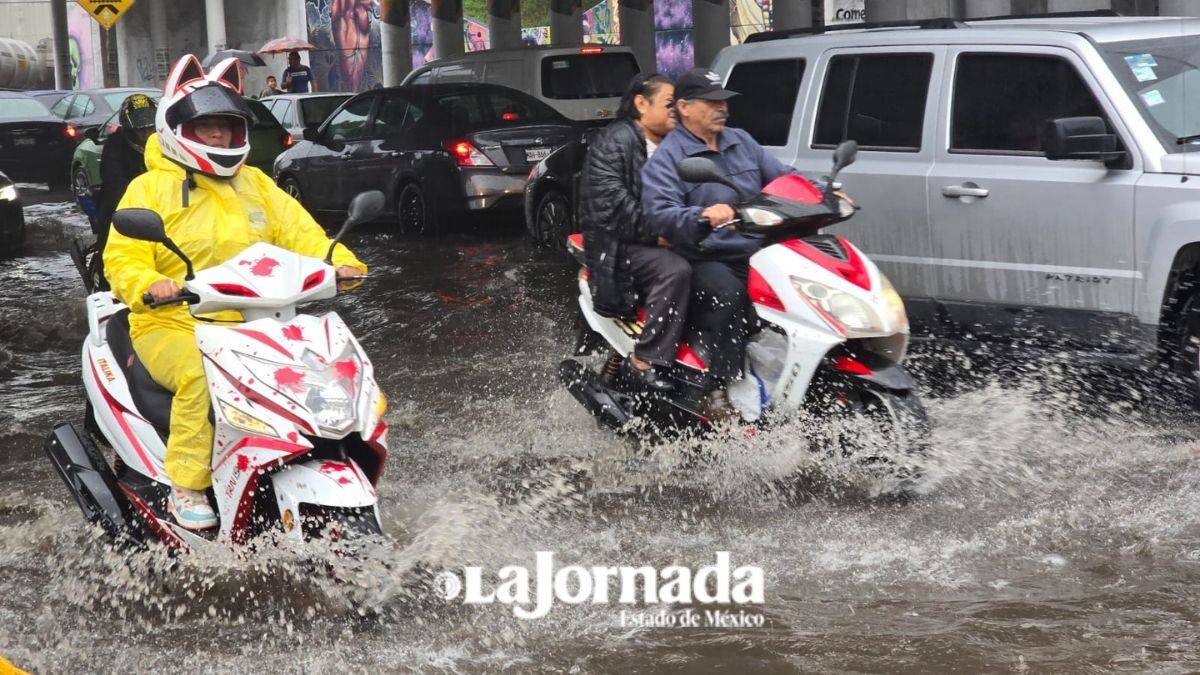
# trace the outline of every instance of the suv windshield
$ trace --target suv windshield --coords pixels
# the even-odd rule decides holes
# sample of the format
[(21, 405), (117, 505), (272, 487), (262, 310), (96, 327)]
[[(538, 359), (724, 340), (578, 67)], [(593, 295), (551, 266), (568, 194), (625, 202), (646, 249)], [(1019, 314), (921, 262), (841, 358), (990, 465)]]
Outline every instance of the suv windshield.
[(542, 92), (545, 97), (559, 100), (621, 97), (630, 80), (638, 73), (637, 61), (632, 54), (624, 52), (594, 54), (571, 54), (545, 57), (542, 62)]
[(1200, 133), (1200, 41), (1193, 35), (1176, 37), (1108, 43), (1100, 45), (1106, 61), (1169, 153), (1192, 152), (1200, 149), (1200, 137), (1185, 140)]

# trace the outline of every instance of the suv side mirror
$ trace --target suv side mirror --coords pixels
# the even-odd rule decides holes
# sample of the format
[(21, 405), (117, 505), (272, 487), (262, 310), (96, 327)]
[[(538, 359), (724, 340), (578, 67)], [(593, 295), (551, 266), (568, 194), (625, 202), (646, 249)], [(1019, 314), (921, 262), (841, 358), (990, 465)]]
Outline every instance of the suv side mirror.
[(1117, 136), (1109, 132), (1105, 121), (1099, 117), (1073, 117), (1048, 120), (1042, 128), (1041, 141), (1046, 158), (1052, 160), (1095, 160), (1107, 163), (1125, 158), (1126, 152), (1118, 148)]
[(302, 134), (303, 139), (310, 142), (317, 143), (320, 136), (318, 127), (304, 127)]

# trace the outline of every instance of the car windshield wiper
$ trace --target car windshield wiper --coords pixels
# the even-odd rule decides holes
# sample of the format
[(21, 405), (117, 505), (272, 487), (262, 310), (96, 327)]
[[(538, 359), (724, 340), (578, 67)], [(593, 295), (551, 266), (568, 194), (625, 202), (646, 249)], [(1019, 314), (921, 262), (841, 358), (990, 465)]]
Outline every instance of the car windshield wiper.
[(1200, 140), (1200, 134), (1187, 135), (1189, 136), (1178, 137), (1175, 141), (1177, 145), (1184, 145), (1195, 141)]

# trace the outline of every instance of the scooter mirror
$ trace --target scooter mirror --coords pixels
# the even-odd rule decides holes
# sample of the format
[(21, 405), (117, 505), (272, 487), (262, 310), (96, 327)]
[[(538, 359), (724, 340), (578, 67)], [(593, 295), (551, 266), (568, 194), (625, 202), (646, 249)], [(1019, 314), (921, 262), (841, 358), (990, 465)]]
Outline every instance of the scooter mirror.
[(158, 213), (149, 209), (141, 208), (126, 208), (115, 211), (112, 218), (112, 224), (117, 231), (124, 236), (133, 239), (158, 243), (164, 243), (167, 239), (163, 222)]
[(857, 142), (853, 140), (847, 140), (838, 145), (833, 154), (834, 165), (833, 170), (834, 176), (855, 161), (858, 149)]
[(347, 225), (355, 225), (373, 220), (383, 212), (385, 203), (385, 195), (377, 189), (360, 193), (354, 197), (349, 206), (348, 211)]
[(349, 231), (356, 225), (373, 220), (383, 212), (386, 200), (384, 194), (377, 189), (360, 193), (353, 198), (348, 208), (348, 215), (342, 227), (331, 242), (325, 260), (326, 264), (332, 264), (332, 255), (337, 244), (341, 242)]
[(684, 181), (695, 183), (717, 183), (730, 188), (737, 194), (741, 195), (741, 191), (723, 174), (715, 162), (705, 157), (689, 157), (680, 161), (677, 165), (677, 170)]

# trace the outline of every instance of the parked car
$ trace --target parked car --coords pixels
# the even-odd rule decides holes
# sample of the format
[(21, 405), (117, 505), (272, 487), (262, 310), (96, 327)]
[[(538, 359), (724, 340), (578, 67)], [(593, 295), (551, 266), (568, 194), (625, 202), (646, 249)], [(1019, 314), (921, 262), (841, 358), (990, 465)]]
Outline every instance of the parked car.
[(25, 230), (25, 223), (23, 215), (23, 205), (21, 201), (19, 191), (14, 182), (4, 173), (0, 171), (0, 255), (17, 250), (23, 241)]
[(451, 219), (468, 213), (520, 208), (526, 177), (533, 165), (579, 134), (580, 127), (532, 96), (504, 87), (483, 84), (413, 85), (369, 91), (349, 99), (317, 129), (307, 128), (304, 141), (284, 152), (275, 163), (276, 182), (316, 214), (329, 217), (344, 213), (352, 196), (365, 190), (380, 189), (387, 195), (391, 214), (406, 232), (435, 231)]
[(602, 123), (613, 119), (624, 91), (630, 80), (641, 70), (630, 47), (610, 45), (589, 44), (581, 47), (528, 47), (516, 49), (478, 51), (436, 60), (410, 73), (404, 80), (403, 85), (463, 83), (486, 83), (500, 85), (527, 92), (572, 120)]
[(36, 99), (49, 109), (57, 103), (63, 98), (70, 94), (75, 93), (71, 90), (57, 89), (47, 89), (43, 90), (31, 90), (24, 92), (28, 95)]
[(536, 165), (527, 178), (524, 194), (524, 211), (526, 227), (532, 238), (540, 244), (566, 252), (566, 237), (580, 230), (579, 215), (579, 195), (580, 177), (587, 149), (587, 139), (584, 137), (564, 145)]
[(335, 110), (353, 95), (348, 93), (304, 93), (302, 94), (286, 94), (267, 97), (260, 100), (291, 136), (294, 142), (302, 141), (304, 128), (319, 126)]
[(848, 227), (857, 245), (870, 253), (905, 297), (910, 317), (937, 333), (1037, 341), (1127, 364), (1156, 363), (1161, 355), (1200, 386), (1200, 179), (1200, 105), (1200, 22), (1175, 18), (1119, 18), (1077, 15), (1023, 19), (922, 22), (910, 28), (765, 33), (720, 53), (713, 66), (727, 88), (743, 94), (732, 101), (731, 123), (742, 126), (784, 161), (816, 178), (827, 169), (830, 151), (844, 139), (858, 141), (858, 161), (839, 176), (864, 209)]
[(72, 92), (60, 99), (50, 107), (52, 113), (71, 124), (77, 131), (77, 138), (82, 139), (84, 133), (93, 128), (98, 128), (118, 110), (122, 102), (131, 94), (142, 93), (156, 100), (161, 96), (161, 90), (145, 88), (121, 87)]
[(5, 172), (13, 180), (21, 182), (47, 182), (53, 187), (58, 187), (66, 184), (67, 174), (65, 170), (75, 144), (69, 125), (51, 114), (39, 101), (23, 93), (0, 91), (0, 171)]
[[(85, 196), (96, 198), (101, 187), (100, 160), (104, 144), (119, 127), (117, 113), (113, 113), (100, 127), (87, 131), (82, 142), (75, 148), (70, 165), (71, 187), (77, 200)], [(251, 99), (245, 99), (255, 117), (255, 122), (251, 129), (250, 138), (251, 151), (247, 163), (270, 174), (276, 157), (287, 147), (291, 146), (291, 138), (261, 102)]]

